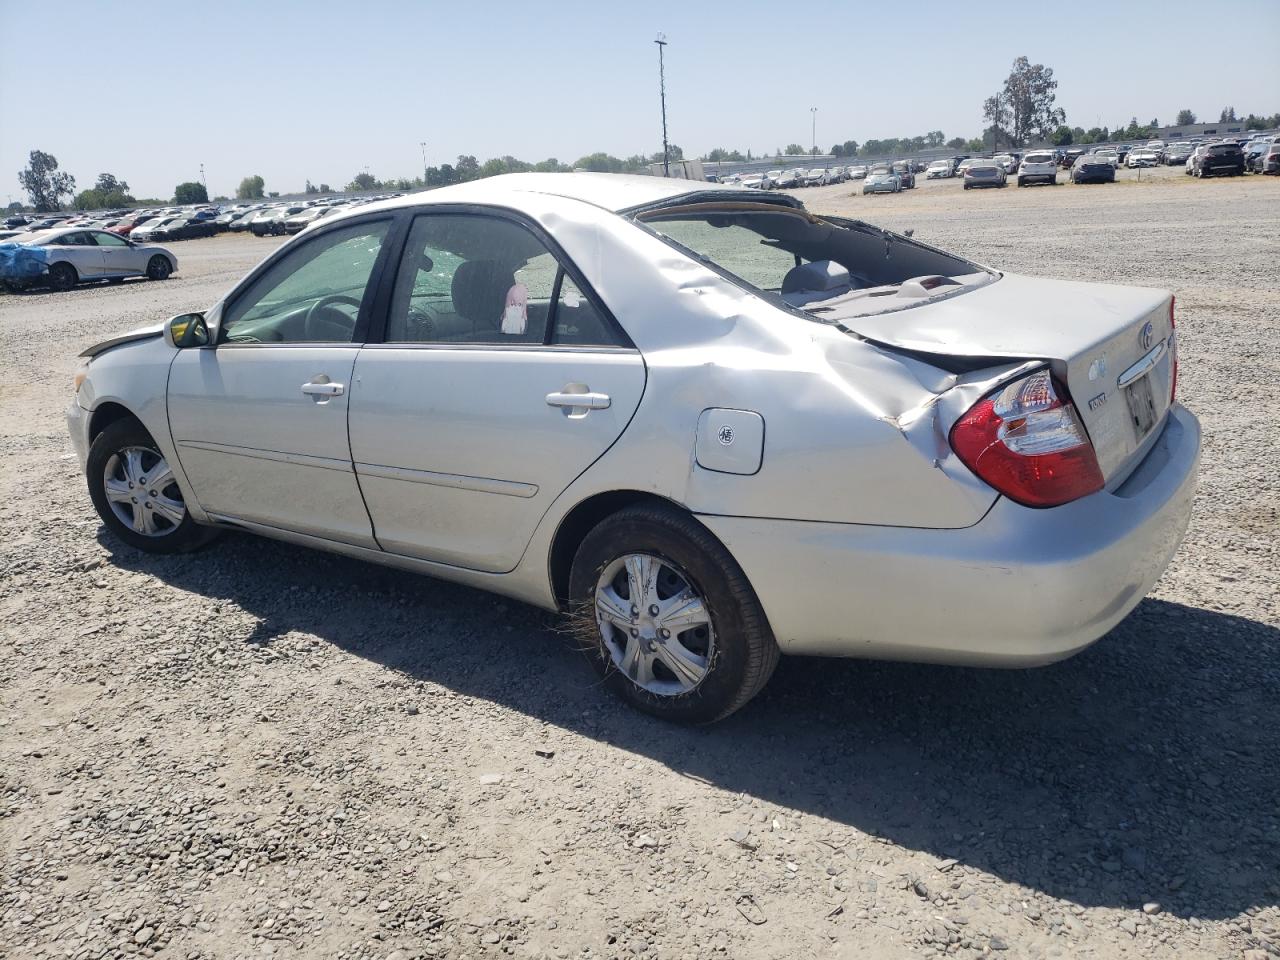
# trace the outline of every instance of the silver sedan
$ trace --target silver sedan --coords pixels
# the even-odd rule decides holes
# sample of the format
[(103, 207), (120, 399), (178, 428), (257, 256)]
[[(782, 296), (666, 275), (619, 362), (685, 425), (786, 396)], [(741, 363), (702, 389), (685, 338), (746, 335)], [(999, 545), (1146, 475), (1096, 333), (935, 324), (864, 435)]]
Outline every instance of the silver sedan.
[(146, 277), (153, 280), (166, 280), (177, 268), (177, 258), (163, 246), (135, 242), (107, 230), (71, 227), (43, 231), (13, 237), (0, 248), (0, 277), (11, 290), (38, 284), (46, 284), (56, 290), (67, 290), (82, 282), (104, 280), (119, 282), (130, 277)]
[(110, 534), (144, 551), (191, 551), (230, 527), (441, 577), (565, 612), (608, 685), (639, 708), (679, 721), (711, 722), (741, 707), (766, 683), (781, 653), (1017, 666), (1060, 660), (1104, 636), (1147, 594), (1175, 552), (1189, 520), (1201, 438), (1197, 420), (1177, 402), (1173, 298), (1164, 291), (1019, 277), (999, 272), (859, 221), (811, 215), (791, 196), (661, 178), (586, 174), (502, 176), (365, 206), (324, 219), (275, 252), (210, 309), (116, 338), (87, 351), (66, 419), (95, 505)]

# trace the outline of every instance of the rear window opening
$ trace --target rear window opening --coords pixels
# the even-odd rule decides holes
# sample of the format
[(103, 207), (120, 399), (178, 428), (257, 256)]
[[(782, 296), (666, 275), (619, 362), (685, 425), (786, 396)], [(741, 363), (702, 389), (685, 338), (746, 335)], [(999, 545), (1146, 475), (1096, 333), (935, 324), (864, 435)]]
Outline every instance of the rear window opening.
[(703, 203), (641, 211), (635, 219), (700, 261), (773, 302), (825, 322), (906, 308), (966, 291), (997, 279), (998, 275), (971, 262), (860, 221), (818, 217), (802, 209), (762, 203)]

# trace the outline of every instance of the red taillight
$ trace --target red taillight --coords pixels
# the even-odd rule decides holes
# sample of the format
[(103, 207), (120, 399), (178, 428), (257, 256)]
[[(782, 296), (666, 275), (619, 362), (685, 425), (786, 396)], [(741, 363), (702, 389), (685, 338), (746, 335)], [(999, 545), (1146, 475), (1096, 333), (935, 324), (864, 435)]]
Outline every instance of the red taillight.
[(1005, 386), (979, 401), (952, 428), (949, 441), (956, 454), (977, 476), (1014, 501), (1033, 508), (1061, 505), (1102, 489), (1103, 480), (1094, 449), (1069, 398), (1061, 400), (1050, 372), (1046, 368)]
[(1171, 381), (1170, 402), (1173, 403), (1176, 399), (1176, 393), (1178, 373), (1177, 343), (1176, 338), (1175, 309), (1176, 297), (1171, 297), (1169, 307), (1169, 318), (1170, 326), (1169, 345), (1171, 356)]

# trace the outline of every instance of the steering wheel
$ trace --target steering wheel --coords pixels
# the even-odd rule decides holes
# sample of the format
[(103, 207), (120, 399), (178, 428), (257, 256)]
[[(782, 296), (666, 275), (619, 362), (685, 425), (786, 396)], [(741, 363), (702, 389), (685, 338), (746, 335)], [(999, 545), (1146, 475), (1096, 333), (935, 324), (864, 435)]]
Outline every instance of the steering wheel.
[(349, 342), (354, 331), (356, 323), (356, 317), (336, 308), (336, 304), (342, 303), (354, 307), (357, 315), (362, 301), (349, 296), (338, 294), (323, 297), (310, 307), (304, 319), (304, 336), (307, 341), (318, 342)]

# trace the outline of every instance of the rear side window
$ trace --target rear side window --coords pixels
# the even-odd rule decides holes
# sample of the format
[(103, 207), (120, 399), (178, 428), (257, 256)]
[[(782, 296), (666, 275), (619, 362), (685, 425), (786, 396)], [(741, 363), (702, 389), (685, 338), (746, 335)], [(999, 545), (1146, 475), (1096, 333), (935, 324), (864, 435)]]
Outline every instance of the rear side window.
[(385, 340), (390, 343), (525, 345), (559, 344), (625, 346), (591, 298), (579, 288), (556, 257), (530, 229), (511, 220), (491, 215), (443, 213), (418, 215), (410, 231), (397, 274)]

